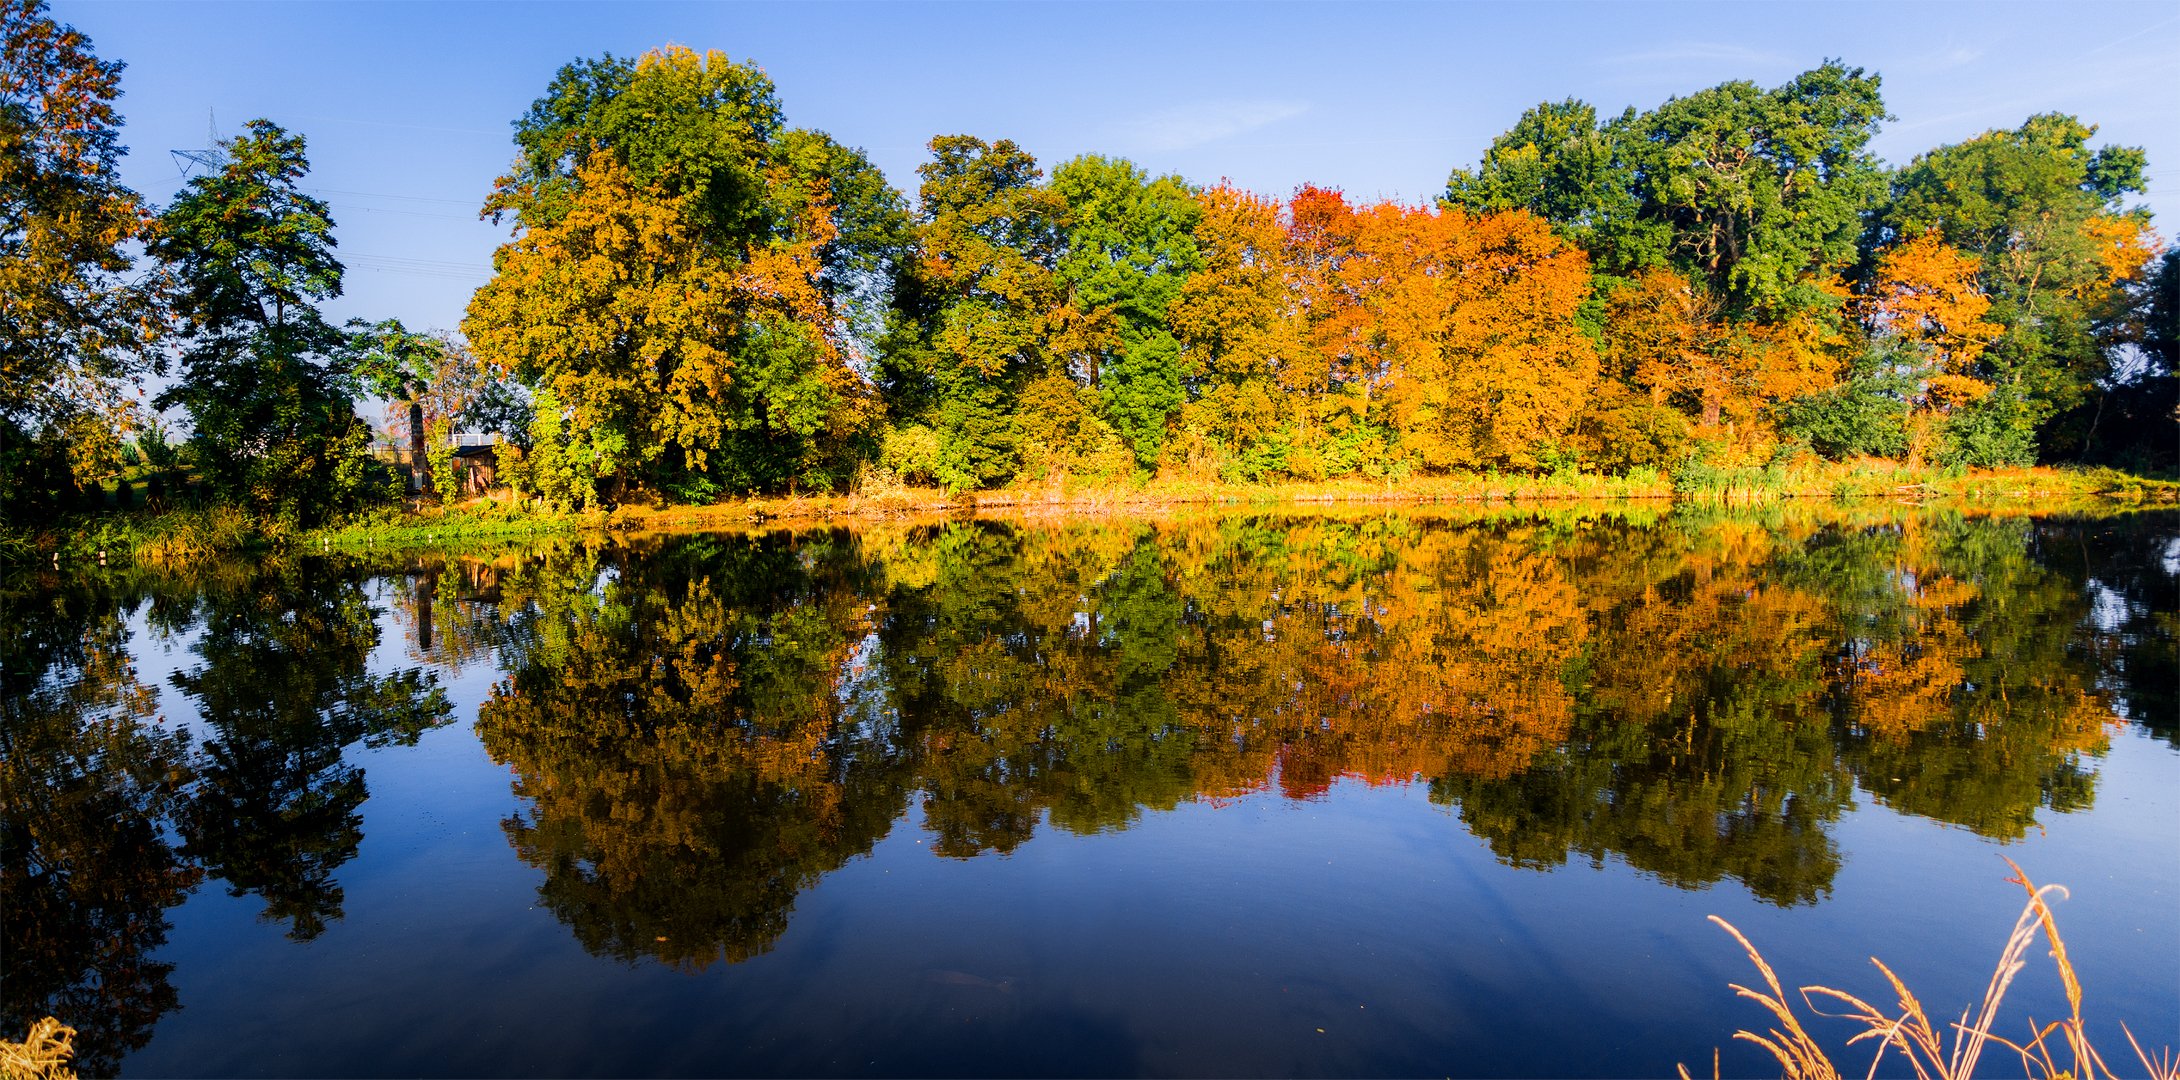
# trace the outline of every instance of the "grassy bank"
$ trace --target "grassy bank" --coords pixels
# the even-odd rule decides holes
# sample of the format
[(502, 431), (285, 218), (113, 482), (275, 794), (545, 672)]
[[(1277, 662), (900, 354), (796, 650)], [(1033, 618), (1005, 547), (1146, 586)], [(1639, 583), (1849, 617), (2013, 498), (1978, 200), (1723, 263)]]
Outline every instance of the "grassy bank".
[(296, 548), (347, 551), (473, 543), (583, 532), (732, 528), (756, 522), (910, 517), (929, 515), (1146, 513), (1169, 507), (1487, 504), (1648, 501), (1668, 506), (1677, 502), (1760, 503), (1794, 499), (1960, 501), (1980, 505), (2008, 503), (2070, 508), (2086, 502), (2114, 505), (2180, 505), (2180, 483), (2103, 469), (2051, 468), (1951, 471), (1869, 461), (1744, 469), (1685, 468), (1672, 476), (1640, 469), (1622, 477), (1570, 472), (1542, 475), (1461, 474), (1378, 481), (1355, 479), (1252, 485), (1174, 478), (1116, 484), (1048, 483), (958, 494), (906, 485), (871, 486), (846, 494), (753, 497), (704, 505), (632, 504), (605, 511), (566, 513), (520, 504), (508, 497), (475, 499), (455, 507), (384, 508), (315, 530), (298, 530), (230, 508), (106, 512), (35, 528), (0, 531), (0, 563), (184, 563), (222, 552)]
[(633, 506), (580, 520), (620, 529), (719, 528), (766, 521), (913, 516), (942, 513), (1061, 514), (1140, 513), (1180, 506), (1328, 507), (1337, 505), (1526, 504), (1645, 501), (1668, 505), (1684, 502), (1747, 504), (1796, 499), (1958, 501), (1980, 505), (2033, 503), (2053, 506), (2180, 504), (2180, 483), (2102, 469), (2034, 468), (1964, 472), (1906, 468), (1890, 462), (1873, 461), (1779, 470), (1714, 470), (1667, 476), (1642, 469), (1626, 477), (1571, 473), (1538, 476), (1479, 474), (1418, 477), (1389, 482), (1358, 479), (1248, 486), (1163, 478), (1140, 484), (1094, 485), (1059, 483), (955, 494), (927, 488), (896, 486), (836, 495), (759, 497), (700, 506)]
[[(1784, 1077), (1836, 1080), (1860, 1070), (1840, 1068), (1840, 1056), (1810, 1032), (1791, 1002), (1797, 995), (1812, 1015), (1848, 1022), (1851, 1033), (1842, 1049), (1865, 1043), (1873, 1058), (1867, 1073), (1904, 1072), (1898, 1064), (1885, 1071), (1888, 1053), (1923, 1080), (1969, 1080), (1986, 1050), (1998, 1058), (2017, 1057), (2025, 1078), (2115, 1080), (2117, 1075), (2108, 1057), (2092, 1043), (2084, 1013), (2084, 992), (2057, 926), (2049, 898), (2067, 896), (2062, 885), (2036, 886), (2012, 859), (2005, 860), (2015, 873), (2008, 881), (2024, 889), (2028, 900), (2006, 943), (1982, 1001), (1963, 1009), (1955, 1023), (1932, 1017), (1894, 970), (1875, 957), (1870, 958), (1898, 1003), (1893, 1006), (1876, 1005), (1848, 992), (1822, 985), (1802, 986), (1791, 996), (1761, 952), (1736, 928), (1715, 914), (1709, 918), (1734, 938), (1763, 978), (1762, 989), (1730, 984), (1737, 997), (1759, 1004), (1774, 1024), (1762, 1033), (1741, 1029), (1733, 1038), (1759, 1046), (1775, 1059)], [(2039, 1024), (2031, 1019), (2022, 1033), (2011, 1039), (1995, 1030), (2001, 1004), (2040, 938), (2047, 944), (2070, 1010), (2067, 1016)], [(2149, 1049), (2122, 1024), (2126, 1044), (2151, 1080), (2180, 1080), (2180, 1060), (2168, 1048)], [(1682, 1065), (1678, 1076), (1691, 1080), (1690, 1071)]]

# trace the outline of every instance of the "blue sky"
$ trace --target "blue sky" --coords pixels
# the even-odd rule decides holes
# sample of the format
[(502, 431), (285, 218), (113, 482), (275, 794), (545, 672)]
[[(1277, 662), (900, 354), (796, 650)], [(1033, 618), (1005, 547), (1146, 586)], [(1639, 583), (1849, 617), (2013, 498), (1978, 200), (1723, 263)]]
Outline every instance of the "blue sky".
[(58, 1), (53, 14), (91, 35), (98, 54), (125, 61), (126, 182), (160, 204), (182, 183), (171, 149), (204, 147), (210, 114), (223, 135), (262, 115), (309, 137), (313, 189), (332, 204), (349, 279), (334, 316), (399, 317), (412, 326), (453, 328), (506, 230), (477, 220), (476, 207), (513, 154), (508, 126), (568, 60), (679, 43), (757, 62), (775, 79), (789, 121), (865, 148), (896, 186), (912, 192), (926, 140), (944, 132), (1016, 139), (1048, 166), (1085, 151), (1124, 155), (1154, 170), (1284, 194), (1307, 180), (1366, 197), (1428, 198), (1533, 103), (1579, 96), (1608, 114), (1735, 78), (1773, 86), (1831, 56), (1881, 73), (1892, 114), (1875, 147), (1889, 162), (2045, 111), (2067, 111), (2101, 127), (2096, 141), (2146, 146), (2160, 233), (2173, 235), (2180, 197), (2180, 4), (1278, 4), (732, 4), (158, 3)]

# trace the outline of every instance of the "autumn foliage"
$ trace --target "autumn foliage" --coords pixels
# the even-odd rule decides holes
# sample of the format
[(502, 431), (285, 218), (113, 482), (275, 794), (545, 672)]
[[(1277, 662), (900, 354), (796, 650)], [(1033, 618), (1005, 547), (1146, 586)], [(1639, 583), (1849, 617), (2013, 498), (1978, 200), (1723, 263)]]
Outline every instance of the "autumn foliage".
[[(1124, 160), (1086, 154), (1046, 170), (1017, 143), (950, 134), (932, 140), (913, 208), (836, 196), (837, 177), (788, 168), (778, 105), (759, 71), (675, 47), (617, 67), (572, 65), (555, 85), (593, 115), (570, 120), (541, 103), (517, 138), (530, 152), (490, 205), (518, 215), (520, 231), (469, 315), (480, 350), (539, 388), (535, 456), (512, 473), (524, 488), (565, 503), (613, 502), (638, 489), (725, 491), (884, 480), (966, 488), (1110, 482), (1164, 475), (1233, 482), (1487, 472), (1751, 467), (1820, 449), (1904, 446), (1909, 457), (2018, 454), (2035, 408), (1965, 413), (1991, 384), (1993, 346), (2015, 329), (1993, 315), (1994, 266), (1936, 226), (1856, 246), (1857, 208), (1875, 200), (1883, 176), (1863, 147), (1881, 116), (1873, 77), (1832, 63), (1772, 92), (1733, 84), (1663, 108), (1626, 132), (1577, 108), (1508, 135), (1563, 140), (1572, 160), (1546, 166), (1547, 148), (1525, 143), (1456, 178), (1438, 204), (1354, 203), (1338, 190), (1305, 184), (1286, 198), (1153, 175)], [(2071, 287), (2108, 290), (2138, 279), (2153, 239), (2126, 213), (2084, 217)], [(839, 305), (844, 265), (885, 269), (886, 317), (853, 332)], [(621, 101), (671, 112), (688, 136), (630, 129)], [(1713, 131), (1706, 109), (1749, 109), (1749, 130)], [(1826, 177), (1807, 180), (1801, 142), (1837, 157)], [(1736, 155), (1733, 168), (1688, 157), (1704, 149)], [(716, 85), (735, 108), (678, 89)], [(1627, 200), (1592, 204), (1625, 184)]]
[[(0, 345), (0, 486), (9, 505), (48, 514), (121, 468), (121, 435), (141, 421), (124, 389), (181, 342), (189, 377), (157, 404), (187, 406), (195, 433), (185, 454), (156, 439), (141, 454), (210, 481), (209, 494), (299, 519), (385, 495), (350, 412), (369, 393), (411, 412), (446, 386), (502, 386), (482, 407), (407, 422), (416, 431), (489, 430), (502, 437), (498, 475), (525, 495), (564, 508), (919, 484), (949, 489), (1111, 487), (1167, 478), (1228, 484), (1471, 473), (1636, 473), (1701, 489), (1703, 478), (1869, 454), (1966, 468), (2073, 458), (2161, 469), (2171, 454), (2170, 282), (2180, 271), (2138, 205), (2148, 165), (2140, 148), (2089, 145), (2094, 127), (2049, 113), (1887, 166), (1869, 149), (1886, 116), (1877, 74), (1832, 60), (1772, 88), (1735, 80), (1613, 117), (1574, 99), (1531, 108), (1431, 202), (1359, 201), (1315, 183), (1278, 194), (1196, 183), (1093, 152), (1047, 166), (1012, 140), (951, 133), (931, 139), (913, 192), (896, 189), (861, 150), (791, 123), (774, 83), (754, 62), (682, 46), (567, 63), (515, 124), (515, 157), (481, 208), (509, 233), (438, 364), (386, 364), (412, 336), (390, 321), (333, 328), (316, 309), (341, 292), (330, 207), (303, 192), (303, 138), (261, 120), (217, 151), (280, 149), (257, 170), (198, 179), (160, 216), (117, 183), (119, 71), (35, 0), (0, 2), (0, 317), (19, 330)], [(313, 416), (311, 430), (267, 435), (279, 410)], [(283, 284), (235, 267), (304, 265)], [(264, 294), (233, 304), (229, 270)], [(139, 242), (155, 272), (126, 282)], [(271, 236), (297, 251), (254, 251)]]

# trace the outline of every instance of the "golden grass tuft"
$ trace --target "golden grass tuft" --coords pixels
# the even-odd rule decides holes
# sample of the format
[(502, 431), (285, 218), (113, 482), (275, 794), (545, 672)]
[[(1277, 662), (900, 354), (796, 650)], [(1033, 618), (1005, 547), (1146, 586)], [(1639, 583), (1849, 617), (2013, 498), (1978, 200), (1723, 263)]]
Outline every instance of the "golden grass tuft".
[(0, 1039), (0, 1078), (7, 1080), (76, 1080), (76, 1073), (66, 1065), (74, 1052), (72, 1041), (76, 1031), (51, 1016), (35, 1022), (23, 1041), (19, 1043)]
[[(1882, 1009), (1844, 991), (1818, 985), (1799, 987), (1803, 1006), (1815, 1015), (1853, 1020), (1863, 1027), (1846, 1045), (1875, 1041), (1877, 1048), (1866, 1075), (1875, 1078), (1889, 1050), (1904, 1057), (1918, 1080), (1965, 1080), (1972, 1076), (1986, 1049), (1995, 1043), (2017, 1054), (2026, 1077), (2092, 1080), (2117, 1076), (2089, 1039), (2082, 1013), (2082, 989), (2056, 925), (2047, 896), (2066, 896), (2063, 885), (2035, 886), (2017, 864), (2007, 859), (2015, 875), (2008, 880), (2023, 887), (2028, 900), (2007, 942), (1980, 1004), (1963, 1010), (1960, 1019), (1939, 1030), (1907, 985), (1884, 962), (1871, 958), (1893, 991), (1897, 1012)], [(1841, 1074), (1829, 1053), (1802, 1025), (1773, 969), (1747, 937), (1725, 920), (1715, 915), (1709, 917), (1739, 942), (1761, 974), (1767, 991), (1730, 984), (1737, 995), (1760, 1003), (1778, 1022), (1765, 1033), (1738, 1030), (1733, 1038), (1761, 1046), (1774, 1057), (1789, 1080), (1836, 1080)], [(2068, 1001), (2069, 1017), (2039, 1025), (2031, 1019), (2025, 1036), (2018, 1042), (1994, 1033), (2000, 1005), (2015, 977), (2024, 969), (2026, 953), (2040, 935), (2047, 941)], [(2154, 1058), (2122, 1024), (2129, 1044), (2153, 1080), (2180, 1080), (2180, 1061), (2167, 1049)], [(1812, 994), (1846, 1005), (1845, 1013), (1826, 1013), (1813, 1003)], [(1689, 1080), (1689, 1071), (1682, 1065), (1678, 1075)]]

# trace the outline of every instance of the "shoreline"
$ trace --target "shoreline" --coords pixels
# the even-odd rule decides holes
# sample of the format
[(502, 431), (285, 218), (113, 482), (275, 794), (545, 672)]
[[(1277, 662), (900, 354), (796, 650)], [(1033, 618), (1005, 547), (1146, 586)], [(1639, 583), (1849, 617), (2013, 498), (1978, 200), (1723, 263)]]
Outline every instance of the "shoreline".
[(1586, 506), (1669, 509), (1687, 505), (1751, 508), (1793, 502), (1957, 503), (1964, 506), (2062, 512), (2075, 509), (2180, 506), (2180, 482), (2102, 469), (2047, 467), (1953, 473), (1862, 463), (1780, 473), (1749, 471), (1722, 476), (1705, 488), (1659, 476), (1610, 477), (1587, 474), (1532, 476), (1446, 475), (1387, 481), (1350, 480), (1253, 485), (1177, 480), (1115, 485), (1052, 484), (950, 494), (939, 489), (899, 486), (842, 494), (753, 496), (708, 504), (627, 504), (607, 510), (561, 511), (521, 505), (505, 492), (446, 507), (423, 503), (391, 507), (315, 529), (293, 530), (230, 506), (107, 513), (6, 535), (0, 562), (28, 564), (179, 563), (225, 553), (265, 549), (324, 550), (430, 546), (570, 534), (726, 530), (773, 524), (975, 518), (1066, 518), (1118, 514), (1145, 518), (1179, 510), (1300, 508), (1319, 513), (1354, 507), (1555, 508)]

